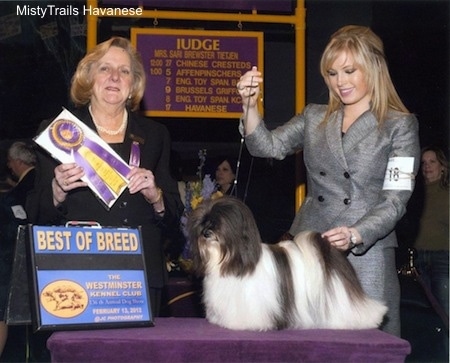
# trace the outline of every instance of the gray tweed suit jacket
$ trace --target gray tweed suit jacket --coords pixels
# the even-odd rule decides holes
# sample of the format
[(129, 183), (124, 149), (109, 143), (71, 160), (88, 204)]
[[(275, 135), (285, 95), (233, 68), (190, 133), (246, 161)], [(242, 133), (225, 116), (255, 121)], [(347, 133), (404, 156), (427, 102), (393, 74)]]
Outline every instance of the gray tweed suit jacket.
[[(343, 112), (340, 110), (334, 113), (326, 124), (322, 123), (327, 105), (310, 104), (301, 114), (295, 116), (285, 124), (270, 132), (262, 122), (254, 132), (246, 137), (246, 145), (253, 156), (281, 159), (303, 148), (304, 161), (307, 171), (307, 195), (294, 220), (290, 230), (293, 235), (303, 230), (313, 230), (324, 232), (336, 226), (347, 226), (356, 228), (363, 238), (363, 244), (357, 246), (349, 255), (349, 259), (357, 272), (363, 286), (368, 294), (377, 299), (386, 301), (393, 300), (391, 311), (395, 310), (399, 300), (398, 281), (396, 274), (394, 247), (398, 246), (394, 230), (397, 221), (405, 214), (407, 203), (414, 187), (414, 179), (411, 179), (411, 190), (382, 190), (389, 157), (414, 157), (414, 176), (417, 172), (420, 164), (420, 149), (418, 133), (418, 123), (415, 116), (391, 111), (381, 128), (372, 112), (367, 111), (342, 135)], [(392, 332), (399, 335), (399, 322)], [(390, 318), (391, 322), (399, 318)]]

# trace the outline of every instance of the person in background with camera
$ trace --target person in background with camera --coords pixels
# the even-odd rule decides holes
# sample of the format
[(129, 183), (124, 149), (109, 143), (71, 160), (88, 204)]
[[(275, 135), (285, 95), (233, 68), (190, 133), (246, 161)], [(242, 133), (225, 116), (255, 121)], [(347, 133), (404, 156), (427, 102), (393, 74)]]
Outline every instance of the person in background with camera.
[[(243, 113), (240, 129), (250, 153), (258, 157), (282, 159), (302, 148), (307, 172), (307, 196), (295, 218), (289, 232), (292, 236), (304, 230), (318, 230), (330, 244), (346, 253), (358, 276), (365, 291), (369, 296), (386, 304), (389, 310), (381, 328), (388, 333), (400, 336), (400, 291), (395, 260), (395, 250), (397, 242), (394, 230), (397, 221), (403, 216), (414, 186), (414, 177), (419, 167), (420, 155), (417, 118), (406, 109), (396, 91), (390, 77), (381, 39), (367, 27), (348, 25), (333, 34), (322, 55), (320, 66), (321, 73), (329, 91), (329, 101), (327, 105), (310, 104), (299, 114), (283, 125), (273, 130), (267, 129), (259, 113), (257, 104), (260, 94), (260, 85), (263, 81), (262, 74), (255, 67), (243, 75), (237, 84), (238, 91), (242, 97)], [(397, 190), (387, 186), (387, 169), (406, 160), (409, 164), (400, 168), (402, 178), (406, 178), (404, 186)]]

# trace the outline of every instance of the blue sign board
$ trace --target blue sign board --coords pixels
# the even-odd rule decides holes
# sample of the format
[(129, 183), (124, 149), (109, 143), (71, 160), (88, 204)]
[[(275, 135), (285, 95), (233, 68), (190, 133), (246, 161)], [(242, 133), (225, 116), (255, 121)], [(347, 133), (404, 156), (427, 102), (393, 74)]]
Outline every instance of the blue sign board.
[(117, 228), (104, 228), (31, 226), (31, 254), (35, 303), (33, 309), (36, 319), (37, 330), (44, 329), (79, 329), (107, 327), (152, 325), (152, 316), (149, 300), (145, 265), (139, 229)]

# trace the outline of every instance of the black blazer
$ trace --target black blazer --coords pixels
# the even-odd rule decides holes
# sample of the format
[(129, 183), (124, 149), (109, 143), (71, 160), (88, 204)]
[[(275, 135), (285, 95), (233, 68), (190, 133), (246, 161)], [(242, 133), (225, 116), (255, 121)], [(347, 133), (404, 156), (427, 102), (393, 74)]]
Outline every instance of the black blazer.
[[(154, 121), (129, 112), (125, 141), (115, 148), (124, 161), (128, 162), (133, 139), (140, 141), (140, 167), (151, 170), (155, 176), (156, 184), (162, 189), (165, 207), (165, 213), (163, 219), (155, 214), (152, 206), (146, 201), (141, 193), (131, 195), (126, 189), (112, 207), (108, 211), (89, 188), (81, 188), (71, 191), (62, 205), (56, 209), (53, 204), (51, 182), (54, 175), (54, 168), (59, 164), (42, 149), (38, 153), (39, 164), (37, 168), (37, 176), (34, 190), (29, 195), (27, 206), (30, 222), (34, 224), (45, 225), (63, 225), (67, 221), (75, 220), (80, 221), (98, 221), (102, 226), (121, 227), (136, 227), (140, 226), (142, 230), (143, 244), (149, 283), (150, 287), (159, 288), (163, 286), (167, 277), (162, 239), (164, 229), (178, 228), (179, 219), (183, 210), (183, 205), (180, 198), (176, 181), (171, 177), (170, 162), (170, 153), (171, 145), (170, 138), (167, 128), (163, 125)], [(73, 112), (76, 116), (92, 129), (96, 130), (87, 107), (84, 107)], [(40, 128), (41, 132), (52, 120), (42, 122)]]
[(33, 168), (27, 172), (27, 173), (9, 192), (13, 197), (16, 203), (22, 205), (24, 208), (26, 204), (26, 199), (29, 191), (33, 189), (35, 180), (36, 170)]

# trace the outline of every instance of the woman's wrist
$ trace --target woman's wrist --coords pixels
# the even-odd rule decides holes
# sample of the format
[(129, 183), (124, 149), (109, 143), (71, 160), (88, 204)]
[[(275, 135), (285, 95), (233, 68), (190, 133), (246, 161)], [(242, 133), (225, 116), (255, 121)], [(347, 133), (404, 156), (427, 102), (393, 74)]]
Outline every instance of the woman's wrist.
[(52, 188), (53, 202), (55, 206), (57, 206), (61, 204), (65, 201), (67, 194), (68, 193), (64, 192), (57, 182), (55, 178), (53, 178), (52, 183)]
[(350, 241), (349, 248), (352, 249), (362, 243), (362, 239), (361, 236), (358, 231), (354, 228), (349, 228), (350, 236)]
[(258, 126), (262, 121), (262, 117), (260, 115), (258, 110), (256, 109), (249, 109), (248, 111), (244, 111), (244, 115), (242, 116), (243, 122), (244, 136), (247, 136), (253, 133)]
[(156, 188), (157, 190), (157, 197), (153, 201), (147, 198), (146, 197), (147, 202), (151, 204), (153, 207), (156, 214), (161, 215), (165, 212), (163, 196), (163, 192), (161, 188)]
[(58, 200), (54, 195), (53, 198), (53, 203), (55, 207), (57, 207), (63, 203), (65, 199), (63, 200)]
[(153, 200), (148, 199), (148, 202), (153, 205), (158, 204), (162, 199), (162, 195), (163, 193), (161, 188), (157, 187), (156, 189), (157, 191), (157, 195), (156, 199), (152, 201)]

